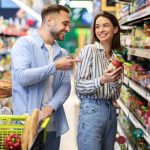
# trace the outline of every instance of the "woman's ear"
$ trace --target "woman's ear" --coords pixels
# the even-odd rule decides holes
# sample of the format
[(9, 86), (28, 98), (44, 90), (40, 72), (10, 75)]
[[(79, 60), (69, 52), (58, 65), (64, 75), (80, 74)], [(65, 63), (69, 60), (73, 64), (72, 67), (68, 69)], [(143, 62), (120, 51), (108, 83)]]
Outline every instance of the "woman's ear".
[(115, 35), (118, 31), (118, 27), (115, 27), (114, 29), (114, 33)]

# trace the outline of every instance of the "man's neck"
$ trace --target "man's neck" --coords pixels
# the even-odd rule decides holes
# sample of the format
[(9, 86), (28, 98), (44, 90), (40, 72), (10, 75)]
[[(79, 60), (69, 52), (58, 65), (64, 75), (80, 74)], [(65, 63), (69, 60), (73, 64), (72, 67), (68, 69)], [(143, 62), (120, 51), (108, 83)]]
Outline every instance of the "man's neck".
[(51, 37), (52, 36), (48, 34), (50, 33), (46, 31), (41, 28), (40, 27), (37, 31), (42, 39), (43, 39), (44, 43), (48, 44), (53, 45), (55, 40)]

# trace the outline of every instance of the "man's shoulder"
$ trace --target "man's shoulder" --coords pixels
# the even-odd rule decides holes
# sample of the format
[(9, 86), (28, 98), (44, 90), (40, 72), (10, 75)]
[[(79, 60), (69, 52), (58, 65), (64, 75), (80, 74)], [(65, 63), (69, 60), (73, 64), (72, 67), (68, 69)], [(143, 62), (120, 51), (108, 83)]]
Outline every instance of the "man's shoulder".
[(34, 39), (33, 36), (34, 35), (26, 35), (21, 37), (20, 38), (19, 36), (18, 41), (25, 41), (29, 40)]

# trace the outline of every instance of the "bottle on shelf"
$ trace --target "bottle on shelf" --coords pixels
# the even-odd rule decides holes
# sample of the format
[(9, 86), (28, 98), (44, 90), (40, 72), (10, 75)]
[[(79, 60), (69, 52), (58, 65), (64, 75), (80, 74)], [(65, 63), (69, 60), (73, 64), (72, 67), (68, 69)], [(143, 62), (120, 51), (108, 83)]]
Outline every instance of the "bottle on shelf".
[(126, 141), (125, 137), (123, 136), (119, 136), (117, 139), (117, 141), (120, 147), (120, 150), (127, 150), (125, 145)]

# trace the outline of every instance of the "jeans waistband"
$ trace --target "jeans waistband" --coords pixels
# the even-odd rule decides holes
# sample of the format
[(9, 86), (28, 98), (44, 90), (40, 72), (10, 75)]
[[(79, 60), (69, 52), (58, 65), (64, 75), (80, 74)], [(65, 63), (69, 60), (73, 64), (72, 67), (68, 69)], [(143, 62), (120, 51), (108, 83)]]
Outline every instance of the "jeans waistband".
[(95, 105), (107, 104), (108, 108), (108, 117), (109, 115), (108, 120), (109, 122), (111, 119), (111, 111), (112, 107), (111, 109), (112, 105), (112, 100), (110, 99), (97, 99), (87, 98), (85, 99), (81, 99), (81, 103), (80, 107), (82, 107), (82, 105), (84, 105), (86, 103), (97, 104)]
[(112, 100), (110, 99), (95, 99), (91, 98), (87, 98), (85, 99), (81, 99), (81, 102), (82, 104), (87, 103), (91, 103), (99, 105), (103, 103), (110, 104), (112, 104)]

